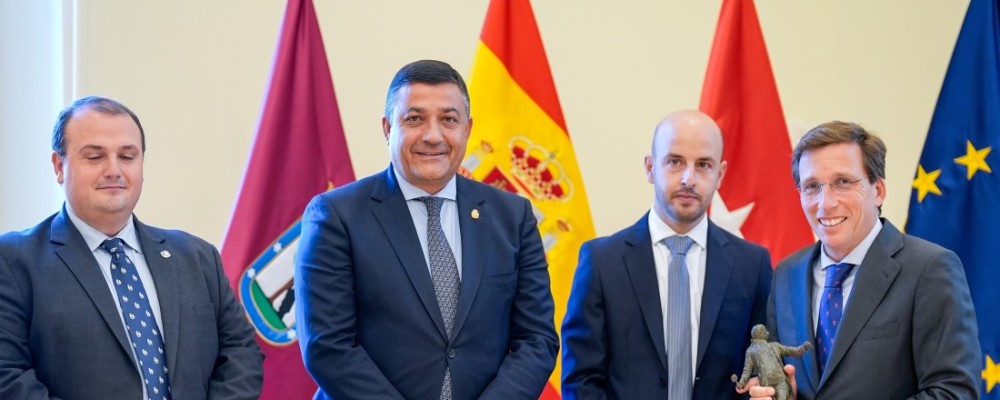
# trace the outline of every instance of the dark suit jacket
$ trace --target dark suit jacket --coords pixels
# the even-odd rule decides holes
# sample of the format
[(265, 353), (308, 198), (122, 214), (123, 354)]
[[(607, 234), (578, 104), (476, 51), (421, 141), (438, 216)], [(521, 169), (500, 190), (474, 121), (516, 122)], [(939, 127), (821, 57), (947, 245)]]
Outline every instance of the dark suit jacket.
[[(647, 215), (632, 226), (611, 236), (592, 240), (583, 245), (562, 330), (563, 346), (563, 399), (666, 399), (669, 375), (665, 349), (662, 312), (658, 287)], [(738, 238), (709, 222), (705, 281), (701, 308), (698, 352), (693, 398), (711, 400), (738, 398), (731, 375), (742, 371), (744, 355), (748, 345), (752, 326), (765, 321), (765, 308), (772, 272), (769, 255), (762, 247)]]
[[(78, 400), (142, 399), (142, 385), (113, 296), (100, 270), (99, 266), (80, 233), (64, 211), (50, 217), (32, 229), (0, 235), (0, 398), (20, 400), (58, 398)], [(176, 399), (257, 399), (261, 388), (263, 356), (253, 338), (253, 332), (224, 275), (218, 253), (210, 244), (186, 233), (155, 228), (135, 221), (136, 231), (159, 297), (172, 397)], [(170, 258), (162, 256), (163, 251), (169, 252)]]
[(306, 368), (320, 386), (316, 398), (357, 399), (438, 399), (446, 366), (450, 368), (455, 399), (537, 399), (554, 367), (558, 344), (553, 322), (553, 306), (544, 251), (529, 201), (459, 176), (456, 189), (463, 262), (461, 292), (451, 341), (447, 338), (429, 271), (408, 209), (391, 168), (314, 198), (305, 211), (295, 274), (297, 330)]
[[(795, 366), (799, 400), (864, 398), (891, 399), (979, 399), (981, 357), (975, 315), (962, 264), (954, 253), (924, 240), (900, 233), (890, 222), (883, 220), (883, 227), (857, 270), (853, 286), (826, 370), (820, 377), (815, 350), (808, 352), (801, 358), (786, 358), (785, 362)], [(768, 321), (771, 339), (794, 345), (814, 340), (814, 317), (812, 313), (812, 270), (820, 253), (821, 243), (816, 243), (786, 258), (777, 268), (768, 307)]]

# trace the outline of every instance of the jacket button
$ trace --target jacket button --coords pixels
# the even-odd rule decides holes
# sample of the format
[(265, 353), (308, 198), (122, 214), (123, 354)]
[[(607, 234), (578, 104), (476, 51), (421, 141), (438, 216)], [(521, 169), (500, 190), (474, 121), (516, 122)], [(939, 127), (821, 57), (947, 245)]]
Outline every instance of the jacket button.
[(453, 348), (449, 348), (447, 353), (449, 359), (453, 359), (454, 358), (456, 354), (456, 350)]
[(662, 378), (660, 378), (658, 384), (659, 388), (665, 388), (667, 387), (667, 383), (666, 379)]

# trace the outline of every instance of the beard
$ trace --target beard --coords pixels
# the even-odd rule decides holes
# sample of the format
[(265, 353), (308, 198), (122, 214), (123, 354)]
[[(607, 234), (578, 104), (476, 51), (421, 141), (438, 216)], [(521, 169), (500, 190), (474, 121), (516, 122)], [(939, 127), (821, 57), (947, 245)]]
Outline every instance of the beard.
[[(665, 210), (672, 218), (680, 223), (689, 224), (696, 222), (706, 213), (708, 204), (702, 196), (690, 189), (680, 189), (671, 194), (670, 199)], [(673, 201), (675, 196), (682, 193), (689, 196), (693, 196), (696, 201), (694, 205), (678, 205)]]

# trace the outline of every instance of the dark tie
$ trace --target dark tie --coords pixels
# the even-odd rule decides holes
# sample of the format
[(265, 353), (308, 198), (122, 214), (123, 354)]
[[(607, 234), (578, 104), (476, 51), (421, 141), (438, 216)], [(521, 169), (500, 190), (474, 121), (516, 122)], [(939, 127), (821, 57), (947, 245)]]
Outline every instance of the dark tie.
[[(449, 339), (451, 339), (454, 322), (460, 291), (460, 283), (457, 264), (451, 248), (445, 237), (441, 224), (440, 213), (444, 198), (436, 197), (423, 197), (416, 199), (425, 203), (428, 215), (427, 222), (427, 231), (428, 251), (432, 279), (436, 297)], [(452, 385), (450, 368), (446, 368), (440, 400), (452, 400)]]
[(665, 241), (671, 253), (668, 271), (668, 319), (667, 348), (668, 366), (670, 373), (668, 391), (668, 398), (672, 400), (691, 400), (693, 387), (691, 353), (690, 294), (688, 269), (686, 265), (686, 254), (693, 243), (692, 239), (686, 236), (670, 236)]
[(163, 342), (142, 282), (139, 278), (131, 261), (125, 253), (125, 245), (120, 238), (112, 238), (104, 241), (100, 247), (109, 253), (112, 259), (111, 272), (123, 318), (140, 369), (149, 400), (170, 400), (168, 372)]
[(827, 361), (835, 345), (836, 336), (843, 314), (843, 296), (842, 287), (844, 280), (855, 265), (846, 263), (841, 263), (827, 266), (826, 281), (820, 302), (819, 315), (819, 320), (816, 338), (820, 373), (822, 374), (826, 366)]

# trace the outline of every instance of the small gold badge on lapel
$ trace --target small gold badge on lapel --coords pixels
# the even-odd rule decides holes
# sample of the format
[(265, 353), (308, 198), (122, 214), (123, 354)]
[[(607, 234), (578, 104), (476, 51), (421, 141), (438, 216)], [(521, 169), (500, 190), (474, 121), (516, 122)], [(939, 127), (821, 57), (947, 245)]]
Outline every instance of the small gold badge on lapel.
[(162, 250), (160, 253), (160, 255), (164, 258), (169, 258), (171, 257), (171, 253), (170, 252), (166, 250)]
[(478, 220), (480, 216), (479, 210), (477, 209), (472, 209), (471, 213), (471, 217), (476, 220)]

